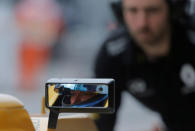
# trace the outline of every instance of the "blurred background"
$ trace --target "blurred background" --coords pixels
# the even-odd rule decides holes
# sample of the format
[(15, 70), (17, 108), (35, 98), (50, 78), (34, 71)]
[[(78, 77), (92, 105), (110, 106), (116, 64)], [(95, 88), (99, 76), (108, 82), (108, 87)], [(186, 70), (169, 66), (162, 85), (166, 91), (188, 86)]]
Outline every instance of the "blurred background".
[[(93, 70), (95, 57), (101, 45), (108, 35), (111, 30), (115, 28), (114, 17), (112, 14), (108, 0), (27, 0), (1, 0), (0, 4), (0, 80), (1, 92), (15, 96), (21, 100), (30, 114), (39, 114), (41, 111), (41, 100), (44, 95), (44, 83), (50, 78), (58, 77), (59, 78), (89, 78), (94, 76)], [(119, 112), (119, 118), (114, 131), (149, 131), (156, 125), (162, 125), (161, 120), (158, 114), (150, 111), (141, 105), (132, 97), (127, 93), (124, 92), (122, 105)]]

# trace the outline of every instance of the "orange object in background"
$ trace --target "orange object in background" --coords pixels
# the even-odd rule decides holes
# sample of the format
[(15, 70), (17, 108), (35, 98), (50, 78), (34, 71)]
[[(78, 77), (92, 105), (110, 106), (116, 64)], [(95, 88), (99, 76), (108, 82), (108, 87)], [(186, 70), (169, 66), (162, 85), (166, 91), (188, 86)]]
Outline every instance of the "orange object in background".
[(20, 81), (19, 85), (21, 88), (30, 89), (36, 88), (36, 80), (37, 77), (43, 69), (44, 69), (48, 62), (50, 57), (50, 52), (51, 48), (49, 47), (44, 47), (38, 48), (40, 47), (36, 45), (32, 43), (32, 45), (30, 42), (26, 43), (25, 42), (21, 45), (20, 50)]
[(20, 63), (19, 87), (25, 89), (33, 89), (37, 88), (37, 84), (36, 86), (37, 81), (37, 77), (41, 71), (45, 68), (50, 58), (51, 50), (55, 42), (58, 39), (61, 32), (64, 27), (64, 23), (61, 10), (60, 11), (60, 6), (56, 5), (58, 4), (52, 0), (21, 0), (16, 6), (16, 20), (21, 33), (20, 53), (19, 63)]

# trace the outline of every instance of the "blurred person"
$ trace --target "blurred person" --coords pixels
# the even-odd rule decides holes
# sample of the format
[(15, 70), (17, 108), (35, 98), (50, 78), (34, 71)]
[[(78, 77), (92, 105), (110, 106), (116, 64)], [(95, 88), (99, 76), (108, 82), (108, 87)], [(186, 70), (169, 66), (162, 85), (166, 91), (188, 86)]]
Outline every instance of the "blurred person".
[(60, 7), (55, 1), (51, 0), (20, 0), (17, 4), (15, 10), (16, 14), (16, 20), (21, 33), (21, 42), (19, 50), (20, 56), (19, 61), (20, 67), (19, 84), (19, 88), (26, 89), (33, 89), (37, 88), (36, 85), (38, 77), (38, 76), (48, 63), (49, 59), (50, 59), (51, 51), (59, 37), (62, 32), (62, 28), (64, 28), (64, 23), (61, 10)]
[[(96, 77), (101, 78), (114, 78), (116, 81), (116, 112), (113, 114), (105, 115), (101, 115), (97, 122), (100, 131), (112, 131), (116, 122), (118, 108), (120, 107), (122, 91), (126, 91), (133, 95), (137, 100), (150, 109), (160, 114), (166, 127), (165, 131), (195, 131), (195, 61), (195, 46), (189, 34), (190, 29), (193, 25), (188, 14), (186, 9), (188, 6), (188, 0), (120, 0), (122, 1), (112, 3), (113, 10), (119, 21), (120, 27), (112, 32), (111, 36), (105, 41), (97, 57), (95, 71)], [(158, 128), (154, 128), (154, 130), (158, 130)]]

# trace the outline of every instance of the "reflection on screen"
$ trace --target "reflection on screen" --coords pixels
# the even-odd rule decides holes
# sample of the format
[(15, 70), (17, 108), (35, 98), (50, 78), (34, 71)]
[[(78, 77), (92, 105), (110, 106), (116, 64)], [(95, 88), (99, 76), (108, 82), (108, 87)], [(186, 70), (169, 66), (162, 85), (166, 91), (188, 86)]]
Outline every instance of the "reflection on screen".
[(62, 107), (70, 107), (74, 108), (89, 107), (102, 107), (107, 108), (108, 106), (108, 86), (106, 85), (101, 85), (83, 84), (49, 84), (48, 87), (48, 96), (49, 106)]

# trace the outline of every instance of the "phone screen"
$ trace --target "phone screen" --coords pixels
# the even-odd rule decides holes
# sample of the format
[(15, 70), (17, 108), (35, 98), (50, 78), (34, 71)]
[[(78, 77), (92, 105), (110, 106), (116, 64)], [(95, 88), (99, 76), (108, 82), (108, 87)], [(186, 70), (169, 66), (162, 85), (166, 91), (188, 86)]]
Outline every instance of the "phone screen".
[(47, 90), (48, 96), (48, 103), (49, 107), (62, 108), (67, 108), (65, 107), (74, 108), (98, 108), (107, 108), (109, 105), (109, 89), (108, 85), (100, 84), (72, 84), (62, 83), (58, 83), (56, 84), (48, 84), (48, 92)]

